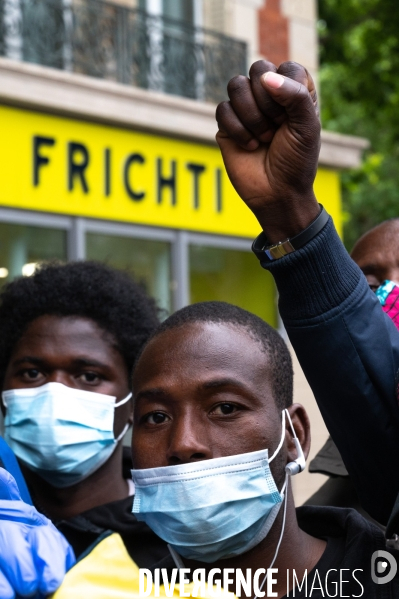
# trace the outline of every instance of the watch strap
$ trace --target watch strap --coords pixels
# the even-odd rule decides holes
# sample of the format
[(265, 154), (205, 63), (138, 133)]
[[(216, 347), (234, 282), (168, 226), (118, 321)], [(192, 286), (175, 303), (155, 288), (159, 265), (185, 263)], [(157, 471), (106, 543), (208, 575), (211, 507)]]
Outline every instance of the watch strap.
[(321, 204), (319, 204), (321, 211), (314, 221), (305, 229), (293, 237), (281, 242), (271, 245), (263, 231), (254, 241), (252, 245), (252, 250), (261, 262), (268, 262), (273, 261), (282, 257), (299, 249), (305, 245), (323, 229), (329, 219), (329, 215)]

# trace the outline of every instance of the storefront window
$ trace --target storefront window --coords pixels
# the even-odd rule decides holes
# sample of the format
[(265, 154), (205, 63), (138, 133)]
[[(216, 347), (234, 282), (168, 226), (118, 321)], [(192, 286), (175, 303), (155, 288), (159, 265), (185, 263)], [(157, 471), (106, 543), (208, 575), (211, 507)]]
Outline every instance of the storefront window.
[(261, 268), (258, 261), (251, 252), (196, 245), (191, 245), (189, 254), (190, 258), (190, 303), (213, 300), (225, 301), (236, 305), (256, 314), (273, 326), (277, 326), (277, 317), (276, 294), (274, 282), (270, 273)]
[(139, 239), (96, 233), (87, 233), (86, 240), (86, 255), (87, 259), (99, 260), (119, 269), (128, 271), (139, 281), (143, 283), (147, 293), (156, 299), (160, 307), (170, 313), (172, 309), (171, 296), (171, 273), (170, 244), (166, 242)]
[(4, 223), (0, 223), (0, 287), (14, 278), (14, 277), (23, 275), (28, 276), (33, 273), (37, 264), (55, 259), (62, 260), (67, 260), (67, 235), (65, 231), (50, 228), (22, 225)]

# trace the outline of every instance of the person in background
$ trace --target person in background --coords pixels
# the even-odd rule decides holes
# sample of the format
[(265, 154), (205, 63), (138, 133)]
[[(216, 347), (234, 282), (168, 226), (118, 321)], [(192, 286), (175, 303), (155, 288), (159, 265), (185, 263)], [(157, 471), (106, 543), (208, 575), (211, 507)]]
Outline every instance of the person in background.
[(161, 558), (165, 552), (165, 546), (144, 524), (138, 523), (131, 512), (133, 488), (130, 475), (131, 462), (130, 448), (123, 448), (122, 439), (132, 422), (131, 377), (134, 362), (143, 345), (158, 323), (158, 310), (155, 303), (133, 279), (124, 273), (94, 261), (43, 265), (32, 276), (17, 279), (4, 288), (0, 297), (0, 380), (5, 440), (17, 457), (35, 507), (55, 524), (72, 546), (77, 558), (106, 531), (117, 531), (134, 559), (142, 566)]
[[(358, 265), (364, 274), (371, 290), (376, 293), (383, 309), (399, 329), (399, 218), (394, 218), (383, 222), (364, 234), (357, 242), (352, 250), (351, 257)], [(365, 517), (369, 517), (361, 505), (354, 486), (349, 476), (337, 447), (330, 437), (309, 465), (309, 472), (326, 474), (329, 478), (304, 504), (309, 505), (333, 505), (339, 507), (353, 507), (362, 513)]]

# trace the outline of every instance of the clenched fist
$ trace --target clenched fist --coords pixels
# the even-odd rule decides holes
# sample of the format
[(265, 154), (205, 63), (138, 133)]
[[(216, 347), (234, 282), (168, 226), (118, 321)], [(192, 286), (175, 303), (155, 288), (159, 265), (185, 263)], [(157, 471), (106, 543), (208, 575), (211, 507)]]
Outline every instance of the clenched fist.
[(237, 76), (230, 80), (228, 87), (229, 102), (223, 102), (217, 106), (216, 114), (219, 130), (216, 136), (230, 180), (240, 196), (256, 216), (271, 243), (277, 243), (295, 235), (308, 226), (318, 216), (319, 208), (313, 192), (313, 184), (316, 173), (320, 144), (320, 125), (316, 92), (313, 80), (305, 68), (294, 62), (283, 63), (278, 69), (272, 63), (262, 60), (253, 64), (248, 77)]

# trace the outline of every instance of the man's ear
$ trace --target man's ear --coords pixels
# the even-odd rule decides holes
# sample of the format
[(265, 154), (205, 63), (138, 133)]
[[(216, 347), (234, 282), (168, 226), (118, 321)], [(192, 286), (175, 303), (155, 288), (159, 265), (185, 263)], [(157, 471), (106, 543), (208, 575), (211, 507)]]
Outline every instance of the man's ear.
[[(292, 424), (299, 442), (302, 448), (306, 460), (308, 458), (311, 443), (310, 426), (309, 418), (304, 407), (300, 404), (296, 403), (289, 407), (288, 411), (292, 420)], [(298, 458), (298, 453), (294, 443), (292, 430), (288, 420), (286, 417), (286, 431), (287, 453), (287, 463), (293, 461)]]

